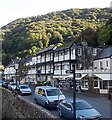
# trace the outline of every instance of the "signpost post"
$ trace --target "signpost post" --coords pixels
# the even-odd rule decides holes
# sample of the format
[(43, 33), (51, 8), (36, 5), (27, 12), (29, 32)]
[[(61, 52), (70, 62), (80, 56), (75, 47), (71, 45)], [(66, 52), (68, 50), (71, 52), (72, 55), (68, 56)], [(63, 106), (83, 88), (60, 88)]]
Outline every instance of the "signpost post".
[(16, 90), (17, 88), (17, 71), (19, 66), (20, 65), (16, 63), (15, 66), (16, 74), (15, 72), (16, 76)]
[(69, 74), (73, 74), (73, 82), (72, 80), (73, 84), (73, 107), (74, 105), (73, 110), (74, 116), (74, 120), (76, 120), (76, 78), (80, 78), (81, 77), (81, 73), (76, 73), (76, 69), (75, 71), (76, 65), (76, 61), (75, 60), (71, 62), (72, 64), (73, 70), (66, 70), (66, 73)]
[(74, 60), (73, 62), (73, 66), (72, 64), (73, 68), (73, 102), (74, 108), (73, 106), (74, 110), (73, 109), (74, 116), (74, 120), (76, 120), (76, 81), (75, 76), (76, 78), (75, 70), (76, 64)]

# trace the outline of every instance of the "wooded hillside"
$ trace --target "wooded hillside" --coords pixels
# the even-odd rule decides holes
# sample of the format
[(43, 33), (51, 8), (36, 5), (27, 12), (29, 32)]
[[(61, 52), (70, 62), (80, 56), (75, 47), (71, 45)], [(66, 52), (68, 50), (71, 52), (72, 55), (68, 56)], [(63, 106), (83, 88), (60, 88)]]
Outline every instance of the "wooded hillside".
[[(2, 31), (4, 31), (3, 38), (4, 38), (3, 43), (3, 63), (6, 65), (11, 58), (20, 57), (24, 57), (29, 55), (34, 54), (39, 50), (47, 47), (53, 44), (55, 44), (59, 46), (71, 41), (76, 40), (81, 44), (81, 40), (85, 40), (87, 41), (89, 46), (107, 46), (109, 45), (107, 41), (110, 40), (105, 37), (111, 34), (112, 28), (110, 24), (107, 26), (109, 27), (107, 31), (111, 31), (106, 33), (106, 36), (105, 35), (107, 22), (106, 24), (106, 22), (111, 16), (112, 12), (112, 8), (93, 8), (91, 9), (69, 9), (69, 10), (53, 12), (45, 15), (18, 19), (14, 21), (3, 27), (2, 26)], [(105, 36), (103, 38), (102, 35)]]

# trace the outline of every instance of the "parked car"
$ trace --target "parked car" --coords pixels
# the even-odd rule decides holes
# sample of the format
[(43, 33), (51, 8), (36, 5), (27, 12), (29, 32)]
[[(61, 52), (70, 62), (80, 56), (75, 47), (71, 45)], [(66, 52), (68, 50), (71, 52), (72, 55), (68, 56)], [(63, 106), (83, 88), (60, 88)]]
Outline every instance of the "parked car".
[(65, 99), (65, 97), (63, 93), (62, 94), (61, 90), (55, 87), (47, 86), (38, 86), (37, 88), (36, 86), (35, 93), (35, 99), (36, 103), (38, 103), (46, 107), (47, 108), (53, 108), (57, 107), (58, 103), (59, 102)]
[(3, 87), (8, 88), (8, 84), (11, 82), (8, 81), (4, 81), (2, 84)]
[(28, 94), (32, 94), (31, 88), (27, 85), (23, 84), (21, 84), (20, 86), (19, 84), (18, 91), (21, 95)]
[(12, 91), (13, 90), (15, 90), (18, 85), (18, 83), (14, 82), (10, 82), (8, 85), (8, 89)]
[[(101, 120), (101, 114), (96, 110), (87, 102), (85, 100), (77, 99), (76, 100), (76, 116), (77, 120)], [(58, 107), (60, 117), (61, 116), (63, 116), (69, 119), (73, 119), (73, 99), (65, 99), (67, 100), (63, 100), (62, 103), (61, 101)]]
[(1, 88), (4, 81), (2, 80), (0, 80), (0, 86)]

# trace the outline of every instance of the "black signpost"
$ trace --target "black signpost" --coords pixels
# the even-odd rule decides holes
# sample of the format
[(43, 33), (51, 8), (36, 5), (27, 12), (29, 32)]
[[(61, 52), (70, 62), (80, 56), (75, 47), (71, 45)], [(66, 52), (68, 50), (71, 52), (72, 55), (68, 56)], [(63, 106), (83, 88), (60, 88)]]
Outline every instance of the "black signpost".
[(76, 63), (75, 61), (72, 62), (73, 66), (73, 102), (74, 108), (73, 106), (74, 110), (73, 109), (74, 116), (74, 120), (76, 120), (76, 81), (75, 77), (76, 77), (75, 71)]
[(81, 73), (75, 73), (74, 72), (74, 70), (66, 70), (66, 73), (71, 74), (73, 74), (73, 72), (75, 74), (75, 78), (80, 78), (82, 76)]
[(76, 120), (76, 78), (80, 78), (82, 76), (81, 73), (76, 73), (76, 69), (75, 71), (76, 65), (76, 60), (72, 60), (71, 62), (72, 64), (73, 70), (66, 70), (66, 73), (69, 74), (73, 74), (73, 80), (72, 78), (73, 86), (73, 107), (74, 105), (73, 109), (73, 113), (74, 117), (73, 115), (74, 119), (75, 120)]

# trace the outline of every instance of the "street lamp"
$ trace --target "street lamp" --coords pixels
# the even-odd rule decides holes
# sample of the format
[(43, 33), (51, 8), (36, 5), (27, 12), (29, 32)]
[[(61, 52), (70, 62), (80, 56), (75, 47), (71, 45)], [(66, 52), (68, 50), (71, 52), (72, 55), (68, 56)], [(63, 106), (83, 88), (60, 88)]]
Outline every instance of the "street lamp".
[(16, 78), (16, 90), (17, 88), (17, 72), (19, 65), (20, 64), (15, 64), (15, 66), (16, 74), (15, 72)]

